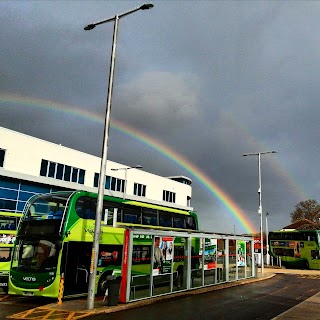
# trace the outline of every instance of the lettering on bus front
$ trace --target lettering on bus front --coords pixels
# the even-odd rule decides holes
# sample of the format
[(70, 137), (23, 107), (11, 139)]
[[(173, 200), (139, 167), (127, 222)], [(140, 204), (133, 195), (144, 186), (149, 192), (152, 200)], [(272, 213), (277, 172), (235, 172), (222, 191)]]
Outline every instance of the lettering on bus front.
[(4, 235), (0, 236), (0, 243), (3, 244), (13, 244), (16, 238), (14, 235), (8, 235), (2, 234)]
[(34, 277), (23, 277), (23, 280), (29, 282), (35, 282), (37, 279)]

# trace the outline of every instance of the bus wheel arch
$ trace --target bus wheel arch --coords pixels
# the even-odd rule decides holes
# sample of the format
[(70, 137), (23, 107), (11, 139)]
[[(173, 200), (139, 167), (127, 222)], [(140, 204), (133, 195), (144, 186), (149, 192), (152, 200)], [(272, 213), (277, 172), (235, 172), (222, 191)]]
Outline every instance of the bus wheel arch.
[(112, 275), (113, 271), (111, 270), (107, 270), (101, 275), (98, 283), (97, 292), (98, 295), (104, 295), (107, 289), (107, 277), (111, 275)]

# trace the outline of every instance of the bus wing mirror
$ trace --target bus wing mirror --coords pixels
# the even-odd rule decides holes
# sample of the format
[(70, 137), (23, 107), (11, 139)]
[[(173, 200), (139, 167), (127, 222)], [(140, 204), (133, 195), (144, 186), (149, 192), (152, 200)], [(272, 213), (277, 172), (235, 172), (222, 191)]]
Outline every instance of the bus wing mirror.
[(61, 241), (57, 241), (56, 244), (56, 248), (58, 251), (61, 250), (62, 246), (62, 242)]

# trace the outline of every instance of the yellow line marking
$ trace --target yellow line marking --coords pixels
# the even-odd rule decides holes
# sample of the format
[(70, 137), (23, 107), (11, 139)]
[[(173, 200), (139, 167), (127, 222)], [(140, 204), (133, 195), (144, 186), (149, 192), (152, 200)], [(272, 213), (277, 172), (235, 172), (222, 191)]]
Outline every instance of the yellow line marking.
[(91, 313), (90, 311), (86, 312), (63, 311), (61, 310), (50, 309), (42, 307), (37, 307), (39, 308), (36, 308), (21, 312), (7, 317), (7, 318), (16, 319), (31, 319), (36, 320), (34, 319), (41, 320), (63, 320), (61, 319), (69, 320), (73, 320), (80, 319), (86, 317)]
[(4, 296), (0, 298), (0, 301), (4, 301), (8, 299), (10, 296), (11, 295), (4, 295)]

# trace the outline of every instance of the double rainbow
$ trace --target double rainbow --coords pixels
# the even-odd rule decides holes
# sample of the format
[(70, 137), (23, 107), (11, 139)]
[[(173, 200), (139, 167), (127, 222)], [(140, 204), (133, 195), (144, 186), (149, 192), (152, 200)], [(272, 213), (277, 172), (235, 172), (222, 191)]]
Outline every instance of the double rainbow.
[[(183, 156), (171, 148), (155, 138), (148, 135), (118, 120), (112, 119), (111, 124), (112, 128), (122, 133), (160, 153), (164, 157), (175, 163), (186, 171), (192, 178), (196, 180), (216, 198), (219, 200), (228, 211), (237, 221), (247, 233), (253, 233), (257, 231), (255, 227), (244, 212), (229, 195), (199, 168)], [(15, 106), (20, 105), (24, 107), (27, 107), (57, 111), (83, 118), (96, 123), (103, 124), (105, 118), (98, 114), (76, 107), (47, 100), (24, 97), (16, 95), (4, 94), (0, 94), (0, 103), (1, 107), (9, 108), (13, 105)]]

